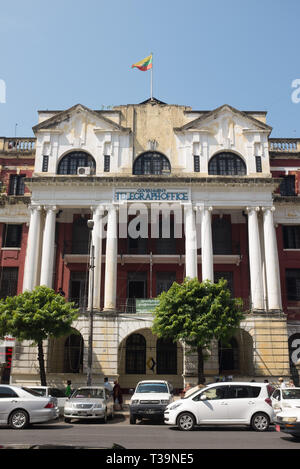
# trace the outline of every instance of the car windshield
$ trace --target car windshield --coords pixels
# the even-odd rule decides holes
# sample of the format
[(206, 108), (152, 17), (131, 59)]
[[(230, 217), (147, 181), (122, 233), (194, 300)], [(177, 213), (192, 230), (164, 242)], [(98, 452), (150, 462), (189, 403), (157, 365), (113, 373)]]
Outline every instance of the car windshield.
[(88, 388), (79, 388), (72, 394), (72, 398), (98, 398), (103, 399), (104, 397), (104, 390), (101, 388), (90, 389)]
[(285, 399), (299, 399), (300, 401), (300, 389), (283, 389), (282, 392), (282, 398)]
[(32, 389), (26, 387), (22, 387), (22, 391), (23, 390), (32, 395), (37, 397), (41, 397), (41, 393), (38, 392)]
[(153, 393), (151, 392), (158, 393), (168, 393), (168, 388), (166, 384), (162, 383), (142, 383), (140, 384), (139, 384), (135, 392), (138, 393)]

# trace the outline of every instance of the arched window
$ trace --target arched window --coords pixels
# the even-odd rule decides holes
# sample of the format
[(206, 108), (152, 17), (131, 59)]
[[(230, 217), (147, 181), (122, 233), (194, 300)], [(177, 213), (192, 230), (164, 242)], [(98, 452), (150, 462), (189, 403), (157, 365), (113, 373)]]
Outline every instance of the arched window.
[(85, 152), (79, 151), (75, 151), (69, 153), (63, 157), (59, 163), (58, 168), (57, 174), (62, 175), (77, 175), (77, 169), (80, 167), (87, 167), (91, 168), (91, 173), (95, 173), (95, 168), (96, 166), (95, 161), (92, 156)]
[(210, 159), (208, 167), (208, 174), (211, 175), (246, 175), (246, 166), (243, 160), (237, 155), (233, 153), (229, 152), (223, 152), (219, 153)]
[(173, 340), (167, 339), (157, 339), (157, 374), (177, 374), (177, 344), (172, 341)]
[(133, 175), (155, 175), (170, 174), (171, 170), (171, 166), (169, 161), (167, 157), (160, 153), (156, 152), (146, 152), (139, 156), (135, 161), (133, 165)]
[(225, 372), (229, 372), (238, 371), (239, 367), (238, 344), (235, 338), (232, 338), (229, 342), (225, 342), (219, 341), (218, 347), (219, 349), (219, 373)]
[(64, 346), (64, 373), (78, 373), (82, 372), (83, 362), (83, 337), (79, 334), (72, 334), (67, 337)]
[(127, 374), (146, 374), (146, 341), (143, 335), (134, 333), (129, 336), (126, 341), (126, 361), (125, 370)]

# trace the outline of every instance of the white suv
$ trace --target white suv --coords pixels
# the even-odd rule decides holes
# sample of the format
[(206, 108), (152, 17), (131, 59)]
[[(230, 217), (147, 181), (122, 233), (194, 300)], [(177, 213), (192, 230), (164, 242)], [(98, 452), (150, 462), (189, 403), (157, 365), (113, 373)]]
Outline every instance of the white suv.
[(173, 425), (177, 425), (180, 430), (186, 431), (190, 431), (197, 425), (250, 425), (255, 431), (266, 431), (273, 420), (275, 416), (272, 406), (270, 395), (273, 390), (268, 384), (255, 382), (237, 382), (223, 383), (212, 384), (194, 393), (167, 406), (164, 415), (164, 420), (166, 424)]
[(130, 411), (130, 424), (135, 424), (137, 419), (141, 420), (144, 418), (157, 419), (159, 418), (164, 419), (164, 410), (169, 403), (173, 401), (173, 390), (171, 385), (167, 381), (159, 380), (146, 380), (144, 381), (140, 381), (137, 385), (129, 405)]

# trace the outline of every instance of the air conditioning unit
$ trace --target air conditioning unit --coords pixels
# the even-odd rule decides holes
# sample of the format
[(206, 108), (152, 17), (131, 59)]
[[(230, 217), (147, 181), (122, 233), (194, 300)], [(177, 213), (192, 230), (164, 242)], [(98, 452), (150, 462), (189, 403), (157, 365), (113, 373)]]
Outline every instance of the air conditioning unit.
[(77, 175), (82, 176), (87, 176), (91, 174), (91, 168), (89, 167), (78, 167), (77, 170)]

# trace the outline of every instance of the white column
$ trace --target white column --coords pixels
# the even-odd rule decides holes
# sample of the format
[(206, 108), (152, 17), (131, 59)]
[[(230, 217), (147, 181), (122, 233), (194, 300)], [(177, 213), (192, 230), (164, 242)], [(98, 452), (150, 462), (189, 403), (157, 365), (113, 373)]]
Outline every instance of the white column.
[(105, 272), (105, 280), (104, 311), (116, 311), (116, 299), (117, 277), (117, 246), (118, 242), (117, 233), (117, 208), (113, 204), (108, 207), (108, 211), (106, 241), (106, 249)]
[(43, 240), (42, 251), (41, 272), (40, 285), (44, 285), (50, 288), (54, 287), (53, 286), (53, 277), (54, 255), (55, 232), (56, 220), (56, 214), (57, 210), (56, 206), (45, 207), (46, 213), (46, 218), (45, 223)]
[(267, 291), (268, 310), (282, 310), (281, 293), (280, 283), (279, 264), (277, 245), (276, 232), (274, 225), (274, 219), (273, 214), (275, 207), (263, 208), (263, 221), (264, 237), (265, 259)]
[(186, 277), (191, 279), (198, 278), (197, 250), (197, 240), (195, 220), (195, 215), (194, 210), (192, 204), (188, 204), (184, 206), (185, 226), (185, 255), (186, 273)]
[(250, 276), (251, 299), (252, 305), (252, 310), (264, 310), (263, 284), (262, 263), (260, 242), (258, 221), (258, 217), (259, 207), (251, 207), (247, 208), (248, 216), (248, 228), (249, 250)]
[(211, 221), (212, 207), (208, 208), (203, 208), (202, 216), (201, 231), (202, 249), (201, 247), (202, 261), (202, 281), (209, 280), (214, 283), (213, 257), (212, 231)]
[[(103, 227), (102, 216), (104, 212), (104, 208), (102, 205), (97, 207), (91, 207), (93, 212), (93, 216), (94, 226), (92, 232), (92, 244), (94, 247), (94, 281), (93, 304), (93, 309), (100, 311), (101, 287), (101, 280), (102, 258), (102, 231)], [(90, 297), (89, 299), (89, 308), (90, 306)], [(91, 274), (89, 278), (91, 282)], [(90, 287), (89, 290), (90, 293)]]
[(38, 261), (40, 232), (41, 230), (41, 206), (30, 206), (29, 208), (31, 212), (30, 219), (30, 223), (28, 235), (26, 255), (24, 271), (23, 284), (23, 291), (29, 290), (30, 292), (36, 285), (37, 271)]

